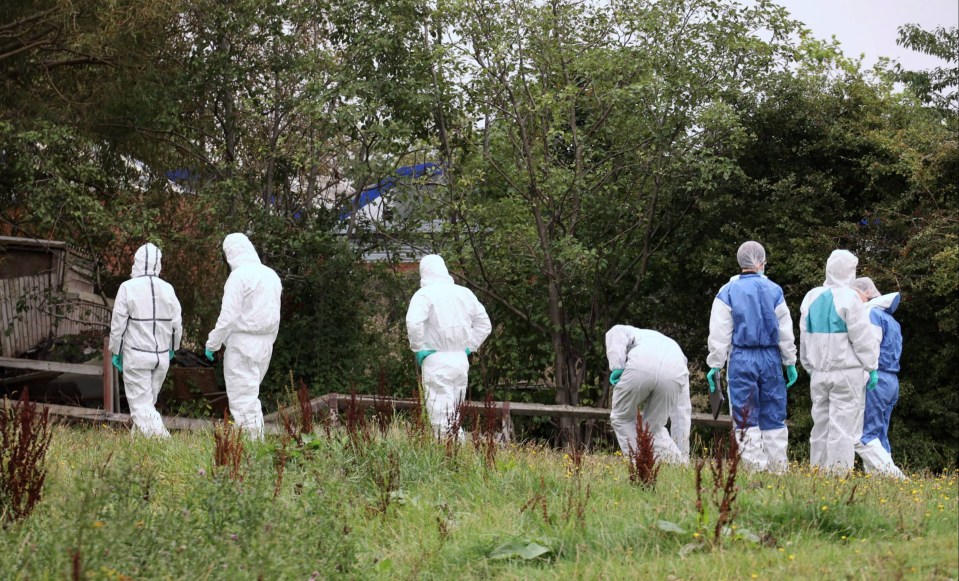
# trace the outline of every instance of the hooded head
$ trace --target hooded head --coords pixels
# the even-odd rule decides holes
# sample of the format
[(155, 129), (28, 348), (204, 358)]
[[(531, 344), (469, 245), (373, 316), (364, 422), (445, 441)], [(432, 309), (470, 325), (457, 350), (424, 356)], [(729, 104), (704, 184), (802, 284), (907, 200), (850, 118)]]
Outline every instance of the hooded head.
[(452, 284), (454, 282), (448, 271), (444, 261), (440, 255), (433, 254), (422, 257), (420, 264), (421, 288), (431, 284), (442, 283)]
[(744, 269), (754, 269), (758, 272), (761, 272), (766, 261), (765, 251), (762, 245), (755, 241), (747, 241), (740, 246), (737, 253), (737, 258), (739, 266)]
[(851, 286), (865, 296), (867, 300), (870, 300), (880, 296), (880, 293), (871, 278), (867, 277), (859, 277), (854, 280)]
[(227, 261), (232, 271), (240, 267), (250, 264), (259, 264), (260, 260), (252, 244), (244, 234), (240, 233), (231, 233), (224, 238), (223, 249)]
[(900, 304), (900, 292), (893, 292), (870, 299), (867, 304), (884, 310), (890, 314), (894, 313)]
[(827, 261), (826, 270), (826, 277), (824, 286), (831, 287), (848, 287), (852, 285), (856, 275), (856, 268), (858, 264), (858, 258), (850, 252), (846, 250), (834, 250), (830, 255)]
[(162, 254), (159, 248), (151, 243), (147, 243), (138, 248), (135, 254), (133, 267), (131, 273), (131, 278), (147, 275), (154, 276), (159, 276), (161, 269), (161, 262)]

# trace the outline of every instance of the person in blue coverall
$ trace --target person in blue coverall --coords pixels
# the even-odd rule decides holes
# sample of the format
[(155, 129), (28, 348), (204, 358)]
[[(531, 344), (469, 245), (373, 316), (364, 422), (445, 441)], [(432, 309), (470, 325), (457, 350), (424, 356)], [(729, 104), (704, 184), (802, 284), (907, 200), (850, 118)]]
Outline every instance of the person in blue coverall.
[(863, 468), (868, 473), (876, 473), (902, 479), (906, 477), (892, 459), (888, 435), (891, 413), (898, 400), (899, 388), (898, 375), (902, 350), (902, 338), (901, 327), (893, 316), (900, 302), (900, 296), (898, 292), (881, 295), (873, 281), (867, 277), (860, 277), (853, 282), (852, 287), (869, 308), (870, 321), (880, 341), (878, 368), (878, 381), (876, 389), (866, 392), (863, 433), (855, 449), (863, 462)]
[[(791, 317), (781, 287), (764, 276), (766, 260), (764, 248), (756, 241), (747, 241), (738, 248), (737, 259), (742, 271), (721, 288), (713, 302), (710, 320), (707, 363), (710, 368), (707, 377), (711, 392), (715, 390), (715, 376), (728, 361), (727, 377), (730, 403), (744, 465), (751, 470), (781, 472), (787, 469), (788, 430), (785, 424), (787, 396), (786, 391), (796, 380), (796, 349)], [(789, 383), (784, 380), (782, 366), (786, 366)]]

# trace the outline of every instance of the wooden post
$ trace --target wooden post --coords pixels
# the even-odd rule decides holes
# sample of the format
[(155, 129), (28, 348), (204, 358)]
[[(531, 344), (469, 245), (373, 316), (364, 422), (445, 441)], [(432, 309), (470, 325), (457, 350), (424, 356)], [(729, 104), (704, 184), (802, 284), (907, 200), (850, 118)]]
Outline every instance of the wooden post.
[(114, 405), (113, 370), (111, 354), (109, 347), (109, 337), (104, 337), (103, 344), (103, 409), (110, 413), (114, 412)]

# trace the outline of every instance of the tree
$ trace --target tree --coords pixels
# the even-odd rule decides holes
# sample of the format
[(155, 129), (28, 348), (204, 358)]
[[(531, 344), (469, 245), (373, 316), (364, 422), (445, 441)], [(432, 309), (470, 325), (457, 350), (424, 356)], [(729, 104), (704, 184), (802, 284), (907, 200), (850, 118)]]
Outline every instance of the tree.
[(923, 71), (907, 71), (897, 64), (895, 69), (900, 80), (910, 86), (921, 100), (955, 116), (959, 111), (959, 66), (954, 65), (959, 57), (959, 29), (955, 27), (938, 27), (931, 31), (927, 31), (914, 24), (906, 24), (898, 28), (897, 44), (921, 53), (937, 57), (952, 65)]
[[(498, 322), (506, 331), (497, 362), (526, 374), (546, 372), (557, 403), (579, 405), (584, 385), (597, 389), (604, 374), (602, 337), (608, 327), (641, 312), (635, 298), (649, 283), (649, 264), (695, 205), (691, 185), (711, 183), (702, 172), (728, 172), (729, 161), (716, 155), (716, 143), (737, 139), (738, 123), (725, 100), (749, 89), (765, 74), (783, 67), (789, 50), (784, 40), (794, 25), (781, 10), (763, 1), (750, 9), (722, 3), (691, 1), (648, 2), (628, 0), (601, 6), (561, 0), (537, 3), (462, 0), (446, 4), (442, 20), (451, 24), (444, 41), (450, 56), (441, 77), (454, 81), (467, 114), (453, 132), (462, 138), (451, 148), (450, 186), (437, 197), (433, 217), (446, 217), (451, 235), (441, 249), (456, 256), (458, 274), (490, 303)], [(573, 422), (561, 425), (563, 438), (578, 438)], [(773, 38), (765, 41), (751, 31), (768, 30)], [(603, 398), (593, 390), (586, 400)], [(695, 158), (699, 173), (689, 169)], [(673, 201), (686, 210), (673, 211)]]

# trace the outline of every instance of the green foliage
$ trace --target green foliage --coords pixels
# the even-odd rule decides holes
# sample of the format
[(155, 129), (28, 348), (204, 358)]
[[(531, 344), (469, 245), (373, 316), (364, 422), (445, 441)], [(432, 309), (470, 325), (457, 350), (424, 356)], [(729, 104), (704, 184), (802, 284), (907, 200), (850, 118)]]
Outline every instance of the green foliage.
[(924, 30), (915, 24), (907, 24), (899, 27), (897, 43), (918, 52), (937, 57), (947, 64), (924, 71), (907, 71), (897, 64), (896, 71), (900, 80), (908, 84), (920, 99), (925, 103), (934, 105), (954, 117), (959, 111), (959, 67), (956, 62), (959, 57), (959, 29), (955, 27), (937, 27), (931, 31)]
[[(491, 313), (495, 332), (473, 360), (471, 393), (579, 404), (608, 404), (603, 333), (615, 323), (658, 329), (678, 340), (689, 358), (694, 392), (701, 389), (709, 306), (715, 292), (736, 270), (734, 250), (745, 239), (761, 240), (770, 256), (769, 275), (783, 287), (795, 318), (802, 294), (821, 282), (824, 258), (837, 246), (852, 249), (881, 289), (904, 293), (899, 317), (906, 335), (901, 398), (891, 427), (897, 456), (914, 466), (947, 467), (956, 465), (959, 419), (949, 366), (957, 358), (957, 189), (955, 29), (900, 28), (900, 44), (945, 59), (947, 66), (929, 71), (876, 70), (871, 78), (832, 41), (817, 40), (781, 7), (765, 1), (742, 5), (724, 0), (617, 0), (607, 3), (386, 0), (268, 1), (165, 0), (159, 1), (32, 0), (2, 4), (0, 14), (0, 232), (69, 241), (97, 257), (98, 291), (109, 295), (124, 280), (135, 248), (148, 240), (164, 249), (164, 277), (174, 285), (184, 308), (187, 346), (199, 347), (216, 319), (226, 268), (220, 265), (220, 243), (228, 231), (249, 232), (264, 260), (284, 279), (284, 317), (263, 397), (270, 406), (291, 373), (317, 393), (335, 390), (411, 395), (417, 376), (405, 339), (404, 314), (417, 277), (396, 273), (395, 264), (361, 268), (356, 252), (389, 243), (442, 253), (459, 281), (473, 288)], [(342, 224), (338, 211), (401, 166), (427, 161), (442, 165), (439, 185), (405, 182), (390, 196), (412, 206), (412, 214), (390, 222), (362, 223), (356, 211)], [(801, 458), (809, 424), (807, 391), (801, 382), (789, 394), (793, 458)], [(577, 430), (535, 419), (534, 432), (567, 437)], [(896, 93), (894, 80), (908, 82), (916, 97)]]

